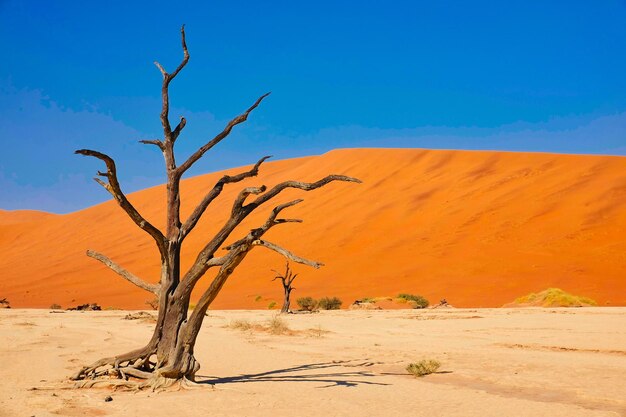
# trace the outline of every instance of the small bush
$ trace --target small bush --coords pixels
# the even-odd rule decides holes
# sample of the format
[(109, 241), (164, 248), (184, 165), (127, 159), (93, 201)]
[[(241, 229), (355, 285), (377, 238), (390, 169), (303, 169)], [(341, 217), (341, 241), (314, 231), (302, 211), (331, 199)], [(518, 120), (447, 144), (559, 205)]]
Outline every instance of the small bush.
[(323, 310), (333, 310), (340, 309), (342, 302), (339, 298), (335, 297), (329, 298), (331, 297), (322, 297), (318, 302), (318, 307)]
[(300, 308), (301, 310), (310, 311), (314, 311), (317, 307), (318, 304), (316, 300), (311, 297), (301, 297), (296, 300), (296, 302)]
[(406, 368), (407, 372), (417, 377), (422, 377), (431, 374), (435, 372), (439, 369), (441, 365), (439, 361), (433, 360), (421, 360), (421, 361), (409, 364)]
[(56, 303), (53, 303), (49, 308), (53, 310), (59, 310), (63, 308), (58, 304)]
[(261, 295), (257, 295), (254, 300), (256, 302), (258, 302), (262, 300), (262, 296)]
[(245, 331), (249, 330), (253, 327), (251, 323), (247, 320), (236, 320), (231, 322), (229, 326), (230, 328)]
[(268, 305), (268, 309), (272, 309), (276, 307), (277, 303), (275, 301), (271, 301)]
[(268, 329), (271, 334), (278, 335), (285, 334), (290, 332), (290, 330), (286, 322), (282, 319), (276, 316), (275, 315), (268, 323)]
[(398, 295), (398, 301), (402, 300), (406, 300), (403, 302), (412, 302), (415, 304), (415, 308), (425, 308), (429, 305), (429, 301), (425, 298), (423, 296), (404, 293), (402, 293)]
[(360, 300), (361, 303), (376, 303), (377, 299), (373, 297), (365, 297)]

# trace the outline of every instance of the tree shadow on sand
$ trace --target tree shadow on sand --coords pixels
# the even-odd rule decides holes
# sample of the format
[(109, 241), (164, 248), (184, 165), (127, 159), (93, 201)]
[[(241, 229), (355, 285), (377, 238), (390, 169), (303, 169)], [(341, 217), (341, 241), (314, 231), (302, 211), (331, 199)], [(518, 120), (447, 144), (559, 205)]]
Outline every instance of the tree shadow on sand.
[(380, 375), (367, 371), (339, 371), (337, 368), (371, 366), (372, 362), (353, 363), (356, 361), (333, 361), (331, 362), (325, 362), (300, 365), (288, 368), (274, 370), (253, 374), (243, 374), (229, 377), (197, 376), (197, 383), (215, 385), (234, 383), (267, 382), (317, 382), (327, 384), (316, 388), (326, 388), (338, 386), (349, 387), (354, 387), (360, 385), (391, 385), (389, 384), (365, 380), (361, 378), (373, 378)]

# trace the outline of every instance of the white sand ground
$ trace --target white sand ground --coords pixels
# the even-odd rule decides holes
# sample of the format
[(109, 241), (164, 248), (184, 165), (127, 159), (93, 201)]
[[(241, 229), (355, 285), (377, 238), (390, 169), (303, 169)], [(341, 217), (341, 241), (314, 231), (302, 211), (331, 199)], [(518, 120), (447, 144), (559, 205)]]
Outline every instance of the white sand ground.
[[(205, 321), (195, 353), (202, 365), (199, 375), (207, 388), (174, 392), (115, 392), (108, 389), (74, 390), (65, 379), (81, 365), (114, 353), (121, 353), (143, 345), (151, 335), (151, 323), (121, 319), (128, 313), (119, 311), (51, 313), (45, 310), (0, 310), (0, 416), (169, 416), (466, 416), (626, 416), (626, 308), (584, 308), (578, 309), (480, 309), (376, 311), (340, 311), (284, 317), (291, 329), (304, 331), (290, 336), (276, 336), (254, 330), (242, 331), (227, 327), (233, 321), (242, 319), (262, 323), (276, 314), (268, 311), (212, 311)], [(409, 362), (432, 358), (442, 362), (442, 372), (417, 379), (403, 371)], [(103, 401), (110, 394), (114, 401)]]

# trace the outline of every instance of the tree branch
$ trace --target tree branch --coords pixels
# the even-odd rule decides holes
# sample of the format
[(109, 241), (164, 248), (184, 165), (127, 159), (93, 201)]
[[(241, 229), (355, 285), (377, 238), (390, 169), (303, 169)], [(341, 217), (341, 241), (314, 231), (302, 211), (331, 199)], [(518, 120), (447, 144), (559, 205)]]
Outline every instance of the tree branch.
[(163, 142), (159, 140), (140, 140), (139, 143), (145, 144), (149, 144), (154, 145), (160, 148), (162, 152), (165, 148)]
[(300, 257), (285, 249), (275, 244), (261, 239), (257, 239), (250, 244), (253, 246), (262, 246), (272, 250), (280, 254), (286, 258), (295, 262), (310, 266), (318, 269), (325, 264), (320, 262), (308, 260), (304, 258)]
[(229, 135), (233, 128), (235, 126), (246, 121), (249, 114), (260, 104), (262, 100), (271, 93), (267, 93), (258, 98), (256, 102), (242, 114), (232, 119), (222, 131), (210, 141), (201, 147), (182, 164), (178, 168), (179, 175), (181, 175), (187, 170), (209, 150)]
[[(186, 44), (185, 35), (185, 28), (182, 24), (181, 31), (182, 47), (184, 54), (183, 60), (182, 61), (173, 73), (169, 74), (160, 63), (155, 61), (155, 64), (162, 74), (163, 75), (162, 92), (162, 110), (160, 116), (165, 135), (166, 142), (173, 142), (176, 137), (172, 138), (172, 132), (168, 117), (169, 111), (169, 99), (168, 90), (169, 84), (178, 74), (187, 63), (190, 57)], [(178, 134), (182, 129), (184, 125), (179, 129)]]
[(277, 276), (271, 281), (273, 281), (280, 278), (282, 281), (283, 285), (285, 288), (290, 287), (292, 283), (298, 275), (299, 274), (293, 274), (293, 272), (290, 268), (289, 263), (287, 260), (286, 265), (285, 273), (281, 273), (273, 269), (271, 270), (277, 274)]
[(226, 250), (231, 250), (237, 247), (245, 244), (249, 244), (253, 241), (260, 238), (265, 232), (275, 225), (285, 223), (284, 221), (280, 221), (276, 219), (277, 215), (283, 210), (294, 205), (298, 204), (304, 200), (298, 199), (280, 205), (274, 208), (271, 213), (266, 222), (262, 226), (258, 228), (252, 229), (248, 235), (241, 239), (229, 245), (224, 248)]
[(86, 255), (99, 261), (108, 267), (122, 277), (135, 285), (140, 288), (155, 294), (155, 295), (159, 295), (160, 285), (151, 284), (147, 283), (117, 264), (109, 258), (97, 252), (90, 250), (86, 251)]
[(167, 78), (168, 74), (166, 70), (165, 70), (161, 64), (156, 61), (154, 63), (160, 71), (165, 79)]
[(265, 192), (266, 188), (263, 184), (261, 187), (247, 187), (242, 190), (238, 195), (233, 204), (231, 212), (231, 218), (236, 218), (241, 212), (242, 207), (243, 209), (243, 204), (248, 196), (252, 194), (258, 195)]
[(96, 178), (95, 180), (109, 192), (118, 203), (118, 204), (138, 226), (152, 236), (156, 242), (162, 256), (165, 254), (165, 239), (162, 233), (141, 215), (130, 202), (122, 191), (117, 178), (116, 168), (114, 160), (107, 155), (93, 150), (82, 149), (74, 152), (77, 154), (94, 157), (103, 161), (107, 167), (107, 172), (103, 173), (99, 172), (99, 175), (106, 177), (108, 180), (108, 184)]
[(226, 261), (226, 258), (224, 257), (219, 257), (217, 258), (212, 258), (208, 261), (206, 263), (207, 266), (210, 267), (219, 266), (223, 265)]
[(244, 179), (256, 176), (258, 173), (260, 165), (271, 156), (265, 156), (258, 161), (251, 170), (232, 176), (226, 175), (221, 178), (197, 206), (182, 226), (181, 233), (183, 239), (191, 232), (207, 208), (221, 193), (225, 184), (240, 182)]
[(181, 45), (184, 53), (184, 57), (181, 63), (176, 69), (170, 76), (170, 80), (176, 77), (177, 75), (187, 63), (189, 60), (190, 56), (187, 48), (185, 36), (185, 26), (184, 23), (181, 27)]
[(186, 119), (182, 116), (181, 115), (179, 124), (176, 127), (172, 133), (172, 141), (175, 141), (178, 137), (180, 133), (186, 125)]
[(319, 188), (333, 181), (340, 181), (362, 183), (359, 179), (342, 175), (329, 175), (324, 178), (313, 183), (307, 183), (296, 181), (286, 181), (276, 185), (266, 193), (260, 196), (249, 205), (256, 207), (271, 199), (287, 188), (294, 188), (309, 191)]

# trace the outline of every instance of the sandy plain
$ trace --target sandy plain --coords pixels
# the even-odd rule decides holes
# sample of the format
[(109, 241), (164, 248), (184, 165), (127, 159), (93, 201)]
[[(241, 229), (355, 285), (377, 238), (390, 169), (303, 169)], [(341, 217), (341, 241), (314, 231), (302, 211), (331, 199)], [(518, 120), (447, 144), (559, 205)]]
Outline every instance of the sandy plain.
[[(239, 319), (262, 325), (274, 316), (275, 312), (242, 310), (210, 311), (196, 346), (196, 356), (203, 365), (199, 373), (200, 389), (171, 392), (120, 392), (104, 388), (73, 390), (66, 378), (82, 364), (144, 345), (152, 332), (151, 322), (124, 319), (126, 311), (76, 312), (52, 313), (47, 310), (0, 309), (0, 417), (35, 416), (283, 416), (306, 415), (345, 416), (615, 416), (626, 415), (626, 307), (570, 309), (457, 309), (370, 311), (336, 311), (283, 317), (294, 334), (274, 335), (256, 330), (239, 330), (228, 327)], [(417, 378), (407, 375), (406, 364), (423, 359), (435, 359), (443, 363), (439, 373)], [(114, 401), (103, 401), (110, 394)]]

